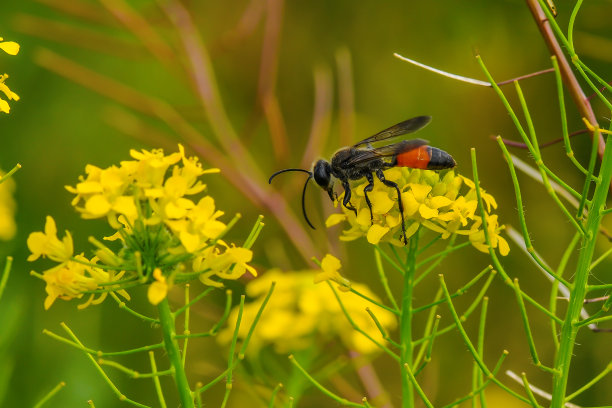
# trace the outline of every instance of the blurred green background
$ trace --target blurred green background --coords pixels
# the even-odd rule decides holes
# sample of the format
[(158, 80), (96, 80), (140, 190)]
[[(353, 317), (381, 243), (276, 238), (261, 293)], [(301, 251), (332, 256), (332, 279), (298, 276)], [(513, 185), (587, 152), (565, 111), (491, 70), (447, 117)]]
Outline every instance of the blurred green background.
[[(329, 131), (323, 131), (324, 146), (306, 160), (328, 157), (343, 143), (340, 136), (337, 53), (349, 51), (354, 95), (354, 133), (348, 134), (353, 143), (401, 120), (427, 113), (434, 121), (418, 135), (452, 154), (458, 163), (457, 172), (471, 177), (470, 148), (477, 148), (482, 186), (497, 198), (501, 222), (517, 227), (516, 203), (506, 165), (492, 135), (518, 140), (510, 119), (492, 90), (440, 77), (393, 58), (394, 52), (455, 74), (484, 79), (473, 56), (479, 53), (496, 79), (503, 80), (550, 67), (549, 53), (524, 2), (474, 0), (466, 2), (345, 1), (230, 1), (184, 1), (208, 49), (228, 117), (266, 176), (281, 168), (299, 166), (311, 132), (315, 97), (314, 71), (332, 81)], [(135, 114), (149, 127), (138, 141), (118, 131), (121, 120), (116, 103), (40, 66), (40, 49), (49, 49), (105, 76), (170, 103), (210, 141), (213, 133), (188, 81), (156, 60), (102, 5), (116, 2), (42, 0), (3, 2), (0, 17), (0, 36), (22, 44), (19, 56), (0, 55), (0, 71), (11, 74), (7, 83), (22, 99), (12, 104), (11, 115), (0, 115), (0, 167), (8, 169), (18, 162), (24, 167), (16, 174), (19, 236), (1, 246), (0, 254), (15, 257), (12, 275), (0, 304), (2, 374), (8, 375), (0, 399), (1, 407), (30, 407), (61, 380), (69, 384), (47, 406), (67, 407), (84, 406), (92, 398), (98, 407), (121, 406), (83, 354), (41, 334), (44, 328), (60, 333), (59, 323), (65, 321), (92, 349), (114, 350), (158, 342), (157, 332), (119, 312), (112, 301), (77, 312), (75, 302), (57, 301), (49, 311), (43, 311), (44, 283), (30, 276), (25, 241), (30, 232), (43, 229), (45, 215), (54, 215), (59, 229), (72, 231), (77, 252), (88, 251), (87, 237), (108, 234), (102, 222), (82, 221), (70, 206), (71, 197), (63, 186), (74, 185), (88, 163), (104, 167), (128, 158), (130, 148), (164, 147), (175, 151), (178, 138), (170, 128), (144, 115)], [(254, 263), (261, 273), (272, 266), (299, 269), (309, 265), (266, 209), (256, 207), (222, 176), (207, 178), (210, 193), (229, 218), (239, 211), (244, 217), (231, 236), (240, 241), (260, 212), (266, 217), (266, 226), (256, 246)], [(513, 293), (496, 280), (490, 291), (490, 317), (485, 358), (491, 365), (505, 348), (511, 352), (504, 368), (527, 373), (532, 383), (550, 390), (549, 376), (537, 370), (530, 360)], [(276, 90), (290, 149), (279, 162), (275, 157), (268, 125), (263, 118), (258, 88), (266, 23), (273, 11), (281, 15)], [(319, 258), (331, 248), (343, 260), (343, 274), (350, 279), (370, 284), (380, 294), (373, 267), (372, 252), (366, 242), (337, 243), (337, 236), (325, 233), (323, 214), (330, 211), (326, 195), (311, 185), (308, 210), (318, 230), (308, 232)], [(528, 220), (537, 251), (555, 267), (572, 231), (539, 184), (520, 174)], [(423, 383), (436, 405), (447, 403), (469, 391), (470, 356), (456, 333), (436, 344), (436, 356)], [(576, 21), (576, 49), (587, 63), (606, 80), (612, 77), (611, 2), (588, 3)], [(554, 78), (547, 75), (522, 82), (541, 142), (561, 137)], [(577, 349), (570, 389), (575, 389), (604, 367), (611, 357), (608, 335), (583, 332)], [(520, 278), (522, 289), (546, 304), (549, 284), (515, 244), (511, 244), (511, 254), (502, 261), (511, 276)], [(456, 288), (491, 262), (486, 255), (469, 248), (443, 262), (438, 271), (445, 274), (451, 288)], [(207, 381), (223, 371), (225, 353), (211, 339), (194, 346), (192, 378)], [(179, 38), (155, 2), (129, 0), (130, 4), (152, 23), (174, 48)], [(574, 187), (580, 186), (581, 177), (564, 156), (563, 145), (557, 144), (544, 151), (549, 166)], [(113, 379), (132, 399), (154, 402), (151, 382), (113, 374)], [(540, 359), (550, 363), (552, 354), (549, 323), (531, 309), (533, 330), (540, 341)], [(399, 403), (399, 373), (394, 363), (383, 358), (376, 364), (394, 405)], [(297, 175), (289, 175), (277, 184), (298, 217), (300, 213)], [(582, 405), (599, 405), (612, 401), (612, 391), (602, 383), (576, 402)], [(580, 162), (586, 163), (590, 140), (581, 136), (572, 140)], [(414, 302), (427, 303), (438, 287), (433, 276)], [(582, 128), (576, 110), (567, 97), (570, 131)], [(598, 281), (609, 282), (609, 262), (592, 271)], [(151, 312), (143, 293), (135, 293), (134, 308)], [(231, 406), (244, 406), (238, 375)], [(206, 322), (220, 307), (208, 303), (205, 310), (196, 311)], [(565, 27), (570, 7), (560, 2), (558, 21)], [(223, 384), (210, 391), (210, 406), (216, 406)], [(133, 357), (133, 367), (147, 372), (147, 359)], [(324, 400), (313, 390), (313, 398), (302, 401), (304, 407)], [(492, 406), (521, 406), (503, 397)], [(64, 8), (84, 12), (81, 18), (60, 10)], [(172, 136), (162, 147), (157, 142), (163, 133)], [(517, 102), (512, 86), (505, 88), (512, 102)], [(514, 149), (513, 153), (529, 161), (524, 151)], [(594, 106), (600, 117), (606, 116), (600, 105)], [(399, 286), (400, 278), (391, 276), (392, 285)], [(446, 309), (440, 309), (444, 319), (451, 319)], [(602, 242), (600, 252), (610, 246)]]

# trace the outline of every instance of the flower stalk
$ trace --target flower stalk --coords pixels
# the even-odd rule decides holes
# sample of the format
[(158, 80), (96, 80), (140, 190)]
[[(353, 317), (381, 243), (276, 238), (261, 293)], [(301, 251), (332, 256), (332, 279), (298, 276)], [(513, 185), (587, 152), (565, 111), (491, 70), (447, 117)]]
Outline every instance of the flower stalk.
[[(593, 257), (596, 241), (602, 218), (602, 211), (604, 210), (610, 184), (612, 180), (612, 158), (611, 145), (612, 139), (608, 136), (606, 142), (600, 172), (600, 180), (596, 185), (592, 201), (592, 205), (586, 220), (586, 233), (583, 237), (572, 290), (570, 294), (567, 312), (561, 328), (559, 349), (553, 367), (559, 372), (553, 378), (553, 387), (551, 408), (560, 408), (564, 406), (570, 367), (577, 334), (579, 327), (580, 313), (586, 296), (590, 267)], [(600, 131), (595, 131), (594, 140), (598, 139)]]
[(176, 335), (174, 318), (170, 310), (167, 298), (164, 298), (158, 305), (159, 318), (161, 323), (161, 327), (163, 336), (164, 348), (174, 372), (173, 375), (177, 388), (182, 407), (187, 408), (194, 408), (194, 402), (185, 371), (181, 358), (181, 354), (175, 336)]
[(405, 265), (404, 282), (402, 297), (400, 320), (401, 367), (402, 381), (402, 408), (414, 407), (414, 386), (411, 380), (413, 377), (411, 370), (413, 359), (412, 326), (413, 311), (412, 308), (412, 297), (416, 267), (416, 253), (418, 249), (419, 234), (418, 231), (410, 238), (407, 257)]

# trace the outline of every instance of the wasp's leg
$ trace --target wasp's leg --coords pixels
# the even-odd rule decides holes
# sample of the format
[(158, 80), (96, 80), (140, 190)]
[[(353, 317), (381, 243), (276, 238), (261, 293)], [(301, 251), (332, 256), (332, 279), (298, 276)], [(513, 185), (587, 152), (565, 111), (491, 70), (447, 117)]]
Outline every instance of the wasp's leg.
[(398, 198), (398, 205), (400, 213), (402, 224), (402, 231), (405, 245), (409, 241), (407, 241), (404, 217), (403, 206), (400, 189), (396, 183), (385, 179), (384, 172), (380, 169), (376, 170), (376, 174), (380, 181), (387, 186), (396, 189)]
[(351, 194), (351, 190), (350, 186), (348, 182), (343, 182), (342, 184), (345, 191), (345, 193), (343, 201), (343, 206), (348, 209), (353, 211), (357, 217), (357, 210), (352, 206), (350, 202)]
[(372, 225), (373, 223), (373, 216), (372, 205), (370, 200), (368, 196), (368, 193), (372, 191), (374, 186), (374, 181), (373, 177), (371, 173), (366, 173), (365, 177), (369, 183), (364, 189), (364, 192), (365, 200), (369, 208), (371, 221)]

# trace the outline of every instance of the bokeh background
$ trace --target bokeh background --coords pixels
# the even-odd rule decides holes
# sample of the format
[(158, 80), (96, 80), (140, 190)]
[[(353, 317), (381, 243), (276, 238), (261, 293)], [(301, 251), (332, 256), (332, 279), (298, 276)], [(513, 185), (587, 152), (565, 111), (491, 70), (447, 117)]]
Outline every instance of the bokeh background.
[[(550, 67), (549, 53), (525, 4), (519, 0), (454, 2), (355, 1), (184, 1), (209, 52), (220, 94), (232, 125), (264, 175), (333, 154), (338, 147), (359, 140), (404, 119), (425, 114), (433, 116), (433, 122), (418, 135), (454, 155), (459, 173), (471, 176), (470, 147), (477, 149), (482, 186), (497, 198), (501, 222), (518, 227), (516, 205), (506, 164), (492, 135), (518, 140), (510, 119), (492, 90), (441, 77), (393, 58), (394, 52), (453, 73), (484, 80), (473, 56), (479, 53), (496, 79), (503, 80)], [(0, 71), (10, 73), (9, 87), (21, 96), (8, 115), (0, 116), (0, 167), (7, 170), (19, 162), (24, 168), (15, 174), (18, 236), (0, 246), (0, 254), (15, 257), (12, 274), (0, 306), (2, 387), (0, 406), (29, 407), (61, 380), (69, 384), (48, 406), (67, 407), (84, 406), (90, 398), (100, 407), (121, 406), (83, 354), (41, 334), (44, 328), (60, 333), (59, 322), (67, 322), (90, 347), (113, 350), (158, 342), (157, 333), (145, 325), (137, 325), (111, 302), (77, 312), (74, 302), (57, 301), (49, 311), (43, 311), (44, 283), (30, 276), (25, 241), (30, 232), (43, 229), (45, 215), (54, 215), (59, 229), (72, 231), (77, 251), (88, 251), (87, 236), (108, 234), (102, 222), (82, 221), (72, 209), (65, 185), (74, 185), (87, 163), (104, 167), (128, 158), (129, 149), (161, 147), (173, 152), (178, 141), (188, 144), (172, 127), (125, 107), (122, 93), (114, 101), (50, 70), (69, 72), (68, 62), (48, 59), (49, 50), (93, 72), (165, 101), (176, 108), (210, 144), (219, 146), (190, 81), (179, 69), (186, 59), (178, 52), (161, 63), (108, 11), (120, 1), (3, 1), (0, 16), (0, 36), (22, 44), (18, 57), (0, 56)], [(294, 271), (313, 264), (291, 241), (267, 207), (258, 206), (222, 175), (208, 178), (209, 190), (228, 219), (237, 211), (244, 217), (232, 235), (237, 241), (246, 235), (259, 213), (265, 215), (266, 226), (255, 247), (254, 264), (260, 272), (275, 266)], [(504, 349), (511, 351), (505, 368), (527, 372), (532, 383), (549, 390), (549, 376), (537, 370), (531, 362), (513, 293), (497, 280), (490, 290), (490, 309), (485, 359), (492, 364)], [(326, 232), (322, 222), (332, 209), (325, 194), (311, 186), (308, 199), (309, 212), (317, 230), (305, 230), (313, 245), (312, 257), (331, 251), (343, 260), (343, 274), (382, 293), (374, 272), (373, 252), (365, 240), (340, 244), (336, 231)], [(520, 174), (530, 231), (538, 252), (555, 268), (572, 230), (539, 184)], [(436, 344), (436, 356), (422, 382), (436, 405), (445, 404), (469, 391), (470, 355), (455, 333)], [(576, 22), (576, 50), (595, 71), (608, 80), (612, 75), (611, 2), (594, 1), (585, 5)], [(560, 138), (560, 124), (553, 76), (545, 75), (522, 82), (541, 141)], [(609, 335), (583, 331), (575, 355), (571, 389), (577, 388), (610, 361)], [(507, 271), (521, 280), (521, 288), (546, 304), (549, 284), (515, 244), (511, 244), (511, 254), (503, 260)], [(486, 255), (468, 248), (444, 261), (438, 270), (455, 289), (491, 262)], [(192, 355), (191, 378), (211, 379), (223, 370), (225, 351), (213, 341), (201, 341)], [(178, 35), (156, 2), (128, 0), (128, 4), (150, 21), (173, 49), (180, 49)], [(581, 177), (565, 157), (562, 144), (545, 149), (546, 162), (572, 186), (580, 187)], [(292, 173), (274, 181), (304, 229), (306, 225), (299, 216), (302, 177)], [(265, 112), (261, 89), (273, 89), (281, 116), (281, 134), (286, 134), (287, 149), (278, 145)], [(552, 361), (549, 322), (529, 309), (542, 361)], [(151, 383), (112, 374), (119, 387), (136, 400), (154, 401)], [(399, 405), (399, 373), (394, 363), (383, 358), (375, 363), (394, 404)], [(612, 402), (612, 391), (603, 382), (577, 402), (584, 406)], [(210, 302), (193, 312), (205, 322), (213, 320), (223, 300)], [(578, 159), (586, 164), (590, 141), (581, 135), (572, 141)], [(417, 295), (416, 303), (430, 300), (438, 287), (434, 276)], [(492, 406), (521, 406), (491, 387)], [(231, 406), (244, 406), (246, 395), (238, 374)], [(570, 131), (582, 128), (576, 110), (567, 97)], [(595, 280), (608, 283), (610, 263), (604, 262), (593, 272)], [(300, 406), (331, 404), (315, 391)], [(151, 311), (143, 293), (135, 293), (134, 308)], [(565, 27), (571, 9), (560, 1), (558, 21)], [(135, 357), (127, 363), (147, 372), (146, 358)], [(210, 406), (216, 406), (223, 384), (210, 391)], [(88, 81), (105, 88), (103, 80), (91, 73)], [(604, 124), (609, 116), (596, 104), (595, 109)], [(322, 141), (308, 150), (312, 133)], [(512, 87), (505, 87), (512, 102), (517, 102)], [(399, 277), (391, 277), (392, 286), (401, 287)], [(603, 252), (610, 244), (602, 241), (598, 250)], [(529, 161), (518, 148), (512, 152)], [(443, 317), (450, 321), (447, 309), (441, 309)]]

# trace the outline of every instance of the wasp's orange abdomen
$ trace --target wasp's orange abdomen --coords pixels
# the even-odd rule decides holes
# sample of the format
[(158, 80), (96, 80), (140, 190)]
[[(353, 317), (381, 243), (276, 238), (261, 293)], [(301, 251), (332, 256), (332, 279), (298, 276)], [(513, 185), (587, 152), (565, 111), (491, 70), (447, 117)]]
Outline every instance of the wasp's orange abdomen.
[(419, 169), (427, 169), (431, 158), (430, 153), (430, 146), (422, 146), (415, 149), (410, 150), (400, 154), (397, 157), (397, 166), (403, 167), (407, 167)]

